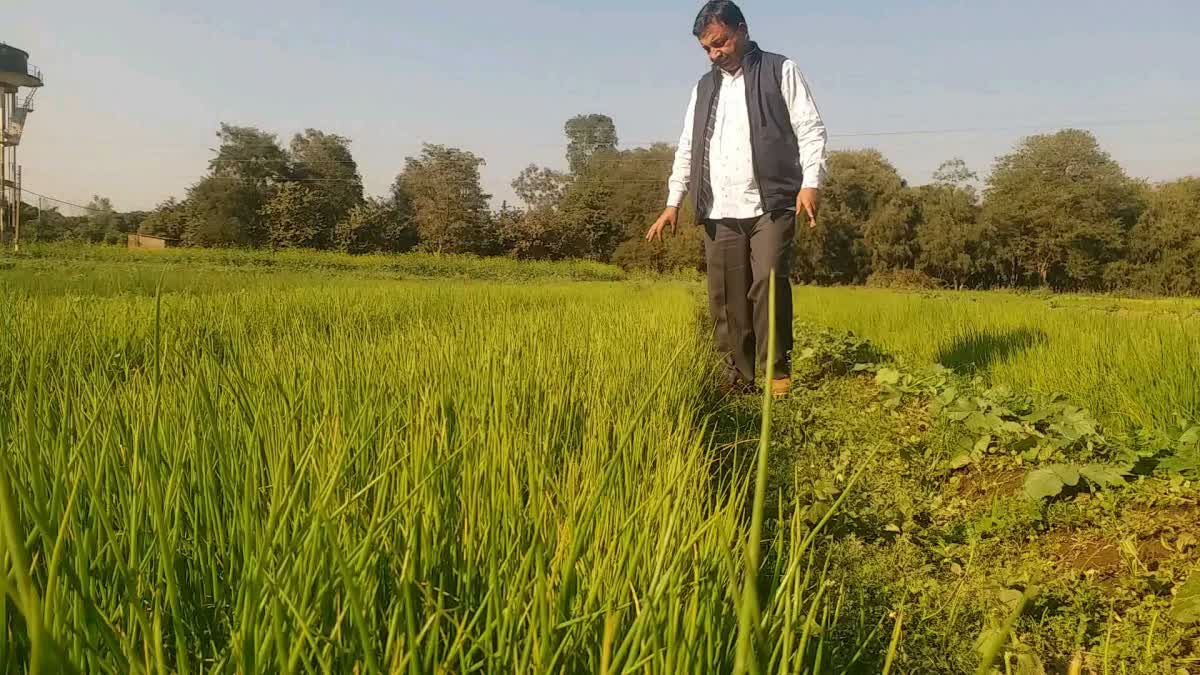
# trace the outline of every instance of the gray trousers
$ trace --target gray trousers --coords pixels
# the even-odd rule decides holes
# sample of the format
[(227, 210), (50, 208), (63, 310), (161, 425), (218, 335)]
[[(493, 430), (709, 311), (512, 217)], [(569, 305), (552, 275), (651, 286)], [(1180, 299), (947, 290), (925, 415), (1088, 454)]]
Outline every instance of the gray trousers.
[(773, 369), (775, 378), (790, 377), (790, 356), (793, 346), (792, 317), (792, 295), (789, 280), (796, 223), (796, 213), (790, 209), (765, 214), (756, 219), (724, 219), (704, 222), (708, 293), (711, 315), (714, 322), (716, 345), (725, 362), (725, 376), (730, 384), (754, 384), (756, 361), (765, 361), (768, 349), (769, 319), (769, 280), (773, 267), (776, 280), (776, 356)]

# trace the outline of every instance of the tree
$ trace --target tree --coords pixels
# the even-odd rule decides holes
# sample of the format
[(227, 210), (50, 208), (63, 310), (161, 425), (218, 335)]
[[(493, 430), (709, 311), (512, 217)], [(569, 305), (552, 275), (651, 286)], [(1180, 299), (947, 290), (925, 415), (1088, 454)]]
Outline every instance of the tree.
[(483, 254), (499, 251), (499, 242), (492, 225), (487, 204), (490, 195), (484, 193), (480, 184), (480, 168), (485, 161), (466, 150), (425, 143), (420, 157), (407, 157), (405, 167), (393, 185), (393, 199), (398, 208), (409, 210), (420, 239), (420, 248), (439, 253), (476, 253)]
[(370, 199), (352, 209), (346, 219), (338, 223), (335, 232), (335, 243), (338, 249), (350, 253), (392, 252), (397, 253), (407, 252), (416, 246), (418, 239), (410, 219), (405, 218), (392, 200)]
[(979, 209), (976, 198), (969, 189), (945, 184), (921, 186), (917, 191), (920, 213), (920, 221), (917, 227), (917, 241), (919, 253), (915, 268), (928, 275), (947, 282), (957, 289), (961, 289), (978, 268), (983, 244), (983, 232), (978, 220)]
[(142, 234), (178, 240), (182, 238), (187, 216), (187, 205), (178, 201), (172, 197), (162, 202), (139, 223), (137, 231)]
[(190, 246), (258, 246), (268, 243), (268, 232), (260, 212), (267, 199), (267, 194), (252, 183), (227, 175), (208, 175), (189, 188), (187, 193), (182, 238), (184, 244)]
[(57, 207), (44, 207), (40, 209), (26, 203), (22, 211), (22, 240), (43, 242), (56, 241), (73, 238), (74, 232), (81, 228), (87, 217), (72, 217), (66, 216), (59, 212)]
[(325, 194), (307, 184), (293, 181), (281, 185), (264, 205), (261, 212), (267, 223), (269, 241), (272, 249), (297, 247), (308, 248), (327, 248), (332, 244), (337, 215)]
[(260, 209), (273, 197), (276, 187), (293, 177), (290, 159), (274, 135), (253, 127), (236, 126), (222, 123), (217, 133), (220, 143), (216, 156), (209, 162), (210, 173), (189, 189), (182, 237), (184, 244), (200, 246), (263, 245), (268, 242), (268, 228)]
[(548, 208), (533, 209), (523, 213), (506, 207), (496, 216), (501, 235), (504, 249), (510, 256), (520, 259), (542, 259), (557, 260), (582, 257), (586, 244), (580, 234), (557, 212)]
[(570, 183), (570, 177), (562, 172), (530, 164), (513, 181), (511, 185), (519, 198), (531, 209), (556, 209), (564, 196)]
[[(593, 259), (607, 261), (612, 259), (618, 246), (625, 246), (624, 260), (629, 261), (651, 259), (651, 254), (661, 257), (665, 248), (644, 243), (645, 229), (663, 209), (666, 197), (665, 180), (670, 171), (674, 153), (673, 148), (665, 144), (657, 144), (649, 147), (608, 153), (603, 162), (592, 162), (573, 180), (562, 201), (559, 211), (571, 231), (577, 233), (584, 243), (583, 255)], [(644, 252), (634, 253), (631, 249), (649, 246)], [(660, 259), (654, 266), (662, 264)]]
[(291, 168), (288, 156), (274, 135), (254, 127), (238, 126), (222, 123), (217, 133), (220, 143), (216, 156), (210, 162), (209, 168), (212, 175), (232, 178), (253, 183), (260, 189), (265, 189), (291, 178)]
[(920, 215), (919, 202), (915, 191), (905, 187), (885, 201), (869, 216), (863, 226), (863, 244), (870, 256), (871, 272), (887, 272), (914, 268), (919, 250), (917, 232)]
[(1162, 184), (1150, 192), (1147, 207), (1130, 234), (1129, 261), (1130, 269), (1126, 270), (1127, 281), (1140, 290), (1171, 295), (1200, 294), (1200, 178), (1190, 177)]
[(999, 275), (1014, 284), (1032, 278), (1042, 285), (1060, 288), (1098, 288), (1101, 284), (1106, 266), (1120, 258), (1128, 231), (1136, 222), (1142, 206), (1138, 188), (1109, 155), (1101, 150), (1092, 133), (1068, 129), (1054, 134), (1033, 136), (1025, 140), (1014, 152), (998, 159), (985, 189), (983, 216), (995, 245), (994, 265)]
[[(828, 159), (828, 176), (823, 189), (823, 204), (816, 228), (800, 227), (797, 234), (793, 276), (797, 279), (822, 283), (861, 283), (869, 276), (873, 259), (887, 266), (911, 263), (912, 251), (907, 239), (912, 237), (911, 198), (905, 196), (905, 202), (890, 204), (905, 192), (905, 184), (897, 171), (877, 149), (831, 152)], [(863, 237), (869, 230), (872, 234), (869, 240)]]
[(290, 151), (291, 179), (303, 182), (314, 191), (331, 217), (337, 222), (343, 221), (352, 209), (363, 203), (363, 188), (357, 165), (349, 148), (349, 140), (343, 137), (308, 128), (303, 134), (296, 134), (291, 141)]
[(972, 185), (974, 181), (978, 180), (978, 176), (975, 172), (971, 171), (965, 161), (961, 158), (954, 158), (943, 162), (933, 174), (933, 184), (973, 189)]
[(618, 142), (615, 124), (610, 116), (599, 114), (580, 114), (565, 122), (564, 130), (568, 140), (567, 157), (570, 174), (575, 175), (581, 174), (595, 156), (615, 152)]
[(92, 243), (99, 243), (106, 242), (112, 232), (116, 231), (117, 218), (110, 199), (95, 194), (87, 206), (89, 214), (86, 218), (82, 228), (75, 233), (76, 237)]
[(979, 220), (978, 196), (971, 184), (977, 177), (960, 158), (943, 163), (934, 174), (934, 184), (919, 187), (916, 194), (920, 213), (917, 235), (919, 254), (916, 267), (919, 271), (952, 284), (954, 288), (961, 289), (978, 267), (982, 253), (983, 235)]

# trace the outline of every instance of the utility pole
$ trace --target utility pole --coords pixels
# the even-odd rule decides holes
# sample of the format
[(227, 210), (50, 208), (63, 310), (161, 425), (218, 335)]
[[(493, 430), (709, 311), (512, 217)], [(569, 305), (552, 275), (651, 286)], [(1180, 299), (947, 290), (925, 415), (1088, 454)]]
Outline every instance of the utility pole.
[(20, 248), (21, 228), (21, 212), (23, 203), (22, 184), (22, 169), (19, 164), (16, 168), (16, 193), (17, 195), (15, 211), (14, 242), (14, 252), (19, 252)]

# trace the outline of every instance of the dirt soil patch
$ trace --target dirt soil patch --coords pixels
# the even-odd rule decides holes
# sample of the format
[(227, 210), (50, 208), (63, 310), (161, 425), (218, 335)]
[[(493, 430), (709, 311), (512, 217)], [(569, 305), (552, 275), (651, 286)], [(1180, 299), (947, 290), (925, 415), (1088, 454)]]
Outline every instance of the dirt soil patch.
[(1178, 559), (1193, 562), (1200, 558), (1200, 507), (1194, 505), (1159, 509), (1143, 507), (1130, 509), (1121, 516), (1121, 531), (1101, 527), (1052, 532), (1041, 538), (1058, 569), (1082, 573), (1093, 572), (1102, 577), (1109, 577), (1141, 567), (1147, 570), (1155, 570), (1164, 561)]
[(974, 470), (959, 475), (957, 484), (954, 488), (956, 496), (974, 502), (1011, 497), (1020, 493), (1023, 488), (1027, 470), (1018, 468), (986, 469)]

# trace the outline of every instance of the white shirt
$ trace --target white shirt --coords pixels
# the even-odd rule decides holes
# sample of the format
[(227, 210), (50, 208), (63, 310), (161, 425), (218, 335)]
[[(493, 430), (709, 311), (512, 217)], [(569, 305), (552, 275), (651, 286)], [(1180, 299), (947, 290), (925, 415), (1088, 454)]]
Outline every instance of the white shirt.
[[(709, 150), (710, 179), (713, 192), (713, 202), (709, 217), (713, 219), (728, 218), (744, 219), (755, 218), (763, 214), (762, 202), (755, 179), (750, 146), (750, 128), (745, 93), (744, 68), (733, 74), (722, 70), (721, 87)], [(827, 133), (805, 78), (792, 60), (785, 60), (782, 66), (781, 90), (789, 111), (790, 119), (798, 144), (800, 164), (803, 169), (803, 188), (819, 188), (825, 173)], [(668, 206), (679, 207), (687, 190), (691, 172), (691, 154), (697, 90), (694, 86), (676, 152), (669, 187)]]

